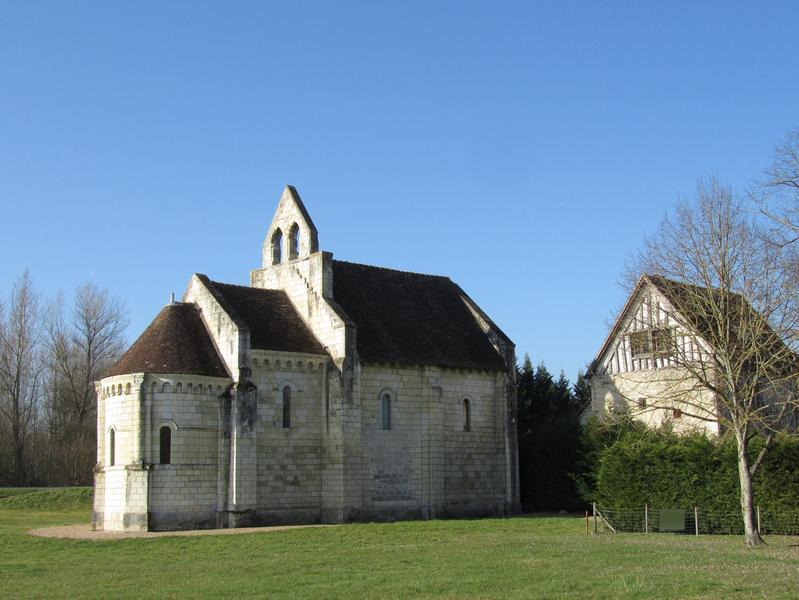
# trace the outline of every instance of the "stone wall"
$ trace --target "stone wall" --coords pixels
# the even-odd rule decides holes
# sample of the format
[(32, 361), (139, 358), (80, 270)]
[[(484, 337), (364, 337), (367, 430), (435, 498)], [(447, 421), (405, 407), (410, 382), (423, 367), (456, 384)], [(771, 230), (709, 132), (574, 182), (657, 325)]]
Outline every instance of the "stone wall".
[(354, 347), (354, 327), (336, 304), (332, 301), (332, 254), (325, 252), (318, 252), (306, 257), (251, 271), (251, 286), (259, 288), (284, 290), (295, 308), (314, 335), (327, 349), (332, 358), (340, 367), (347, 356), (348, 347)]
[[(136, 374), (103, 379), (98, 386), (98, 462), (95, 472), (95, 490), (93, 523), (96, 528), (126, 531), (168, 529), (214, 525), (217, 508), (217, 469), (219, 422), (219, 397), (230, 383), (228, 379), (182, 375), (153, 375)], [(171, 429), (171, 464), (160, 464), (160, 429), (165, 426)], [(110, 464), (110, 431), (114, 429), (114, 465)]]
[[(318, 522), (321, 517), (323, 486), (322, 481), (325, 458), (325, 441), (327, 426), (327, 412), (325, 400), (325, 368), (328, 358), (316, 355), (252, 350), (252, 382), (258, 387), (257, 449), (258, 454), (256, 514), (259, 523)], [(287, 386), (290, 390), (290, 427), (283, 428), (283, 390)]]
[(140, 387), (143, 376), (127, 375), (106, 378), (97, 386), (98, 398), (98, 464), (110, 467), (110, 431), (114, 429), (114, 453), (116, 466), (136, 463), (140, 458), (138, 453), (141, 425), (140, 402)]
[[(150, 392), (147, 399), (149, 437), (144, 460), (152, 466), (150, 472), (150, 496), (149, 517), (151, 530), (178, 529), (215, 526), (218, 503), (219, 418), (220, 400), (230, 380), (190, 375), (149, 375), (146, 384)], [(171, 464), (163, 464), (160, 455), (160, 431), (163, 426), (171, 429)]]
[[(505, 479), (505, 399), (502, 373), (483, 371), (439, 368), (427, 366), (365, 365), (361, 371), (362, 450), (364, 459), (362, 516), (367, 519), (504, 514), (506, 493), (509, 483)], [(392, 399), (391, 430), (383, 429), (381, 396), (388, 391)], [(465, 431), (464, 399), (468, 399), (471, 414), (469, 431)]]
[(238, 378), (240, 367), (248, 367), (248, 353), (250, 345), (249, 332), (241, 323), (236, 323), (209, 291), (198, 276), (194, 275), (191, 279), (188, 287), (183, 297), (183, 301), (195, 303), (200, 309), (200, 314), (203, 322), (227, 368), (234, 378)]
[(143, 374), (132, 374), (106, 378), (97, 384), (98, 406), (98, 460), (95, 469), (95, 484), (100, 493), (95, 493), (92, 518), (93, 527), (111, 530), (147, 530), (147, 475), (142, 466), (141, 444), (143, 429), (141, 401)]

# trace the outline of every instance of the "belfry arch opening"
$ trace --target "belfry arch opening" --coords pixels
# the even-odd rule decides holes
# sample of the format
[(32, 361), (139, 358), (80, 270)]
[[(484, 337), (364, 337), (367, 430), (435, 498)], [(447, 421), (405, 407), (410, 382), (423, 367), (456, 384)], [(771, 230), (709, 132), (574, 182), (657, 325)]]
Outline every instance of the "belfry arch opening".
[(271, 240), (271, 246), (272, 264), (276, 265), (280, 263), (282, 259), (282, 241), (283, 235), (281, 229), (277, 228), (273, 234)]
[(288, 255), (290, 261), (299, 257), (300, 239), (300, 230), (297, 223), (293, 223), (289, 230), (289, 234)]

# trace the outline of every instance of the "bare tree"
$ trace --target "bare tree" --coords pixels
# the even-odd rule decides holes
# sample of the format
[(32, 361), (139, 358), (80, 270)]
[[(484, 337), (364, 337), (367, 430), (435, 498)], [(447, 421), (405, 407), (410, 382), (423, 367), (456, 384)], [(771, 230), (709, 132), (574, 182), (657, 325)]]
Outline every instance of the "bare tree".
[(96, 395), (94, 383), (120, 354), (124, 348), (124, 332), (128, 322), (124, 304), (92, 284), (86, 284), (76, 290), (73, 309), (70, 318), (65, 317), (60, 295), (51, 307), (47, 322), (48, 355), (50, 370), (48, 413), (51, 435), (60, 441), (58, 457), (62, 472), (68, 482), (76, 484), (90, 482), (96, 446)]
[[(663, 301), (645, 314), (652, 322), (630, 341), (647, 350), (658, 371), (659, 394), (650, 397), (647, 410), (667, 408), (682, 411), (696, 419), (717, 421), (723, 431), (737, 442), (741, 508), (747, 544), (751, 546), (763, 543), (756, 526), (752, 481), (777, 432), (785, 430), (786, 420), (796, 412), (797, 356), (790, 345), (797, 327), (796, 295), (785, 247), (770, 243), (758, 221), (729, 189), (712, 180), (699, 184), (695, 201), (680, 203), (673, 217), (667, 217), (653, 236), (647, 239), (634, 265), (639, 273), (654, 274), (644, 278)], [(766, 439), (757, 456), (751, 456), (751, 443), (758, 434)]]
[(799, 128), (790, 132), (775, 148), (771, 166), (766, 171), (765, 178), (752, 193), (762, 212), (770, 218), (775, 226), (772, 230), (773, 240), (785, 244), (795, 244), (799, 239)]
[(42, 366), (40, 345), (42, 329), (38, 294), (34, 290), (30, 276), (27, 271), (16, 280), (11, 294), (7, 314), (0, 313), (0, 415), (11, 433), (12, 457), (12, 474), (11, 481), (18, 485), (25, 485), (29, 483), (27, 464), (28, 441), (32, 431), (37, 412), (37, 403), (40, 389)]

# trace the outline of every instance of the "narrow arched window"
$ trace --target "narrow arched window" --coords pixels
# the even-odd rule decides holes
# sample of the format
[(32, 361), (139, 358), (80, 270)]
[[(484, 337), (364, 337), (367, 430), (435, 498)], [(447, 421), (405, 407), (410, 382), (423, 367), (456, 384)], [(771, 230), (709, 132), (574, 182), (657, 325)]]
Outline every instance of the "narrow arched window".
[(287, 429), (291, 427), (291, 389), (288, 385), (283, 388), (282, 395), (283, 406), (282, 415), (282, 424), (283, 428)]
[(471, 407), (469, 398), (463, 398), (464, 423), (463, 430), (467, 432), (471, 431)]
[(115, 466), (115, 431), (112, 427), (109, 432), (109, 466)]
[(162, 385), (162, 393), (171, 393), (171, 387), (170, 383), (166, 382), (165, 381)]
[(386, 430), (390, 430), (392, 427), (392, 400), (390, 394), (384, 393), (381, 398), (381, 407), (382, 425), (382, 429)]
[(298, 225), (295, 222), (291, 227), (289, 231), (289, 259), (292, 260), (298, 258), (299, 254), (300, 232)]
[(282, 246), (282, 232), (278, 227), (273, 234), (271, 240), (272, 264), (275, 265), (279, 264), (281, 262)]
[(160, 444), (160, 464), (171, 464), (171, 428), (167, 426), (162, 426), (160, 429), (160, 434), (159, 438)]
[(122, 383), (118, 384), (117, 393), (118, 395), (122, 395)]
[(177, 383), (176, 386), (176, 393), (182, 393), (182, 383)]
[(125, 394), (130, 394), (131, 392), (131, 387), (132, 389), (131, 383), (127, 383), (125, 387)]

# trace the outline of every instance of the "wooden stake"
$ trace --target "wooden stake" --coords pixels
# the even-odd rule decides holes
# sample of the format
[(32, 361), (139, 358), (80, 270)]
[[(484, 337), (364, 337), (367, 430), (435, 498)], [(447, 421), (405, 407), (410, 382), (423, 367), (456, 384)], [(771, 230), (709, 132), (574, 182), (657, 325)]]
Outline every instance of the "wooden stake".
[(594, 534), (598, 533), (597, 526), (597, 519), (596, 502), (592, 503), (593, 511), (593, 520)]
[(590, 534), (589, 523), (589, 513), (586, 509), (585, 514), (585, 526), (586, 534)]
[(648, 504), (646, 504), (645, 507), (645, 533), (648, 533), (649, 529), (649, 517)]
[(756, 508), (757, 514), (757, 531), (760, 536), (762, 534), (761, 525), (761, 514), (759, 504)]
[(698, 538), (699, 534), (699, 522), (698, 507), (695, 506), (694, 510), (695, 522), (695, 534)]

